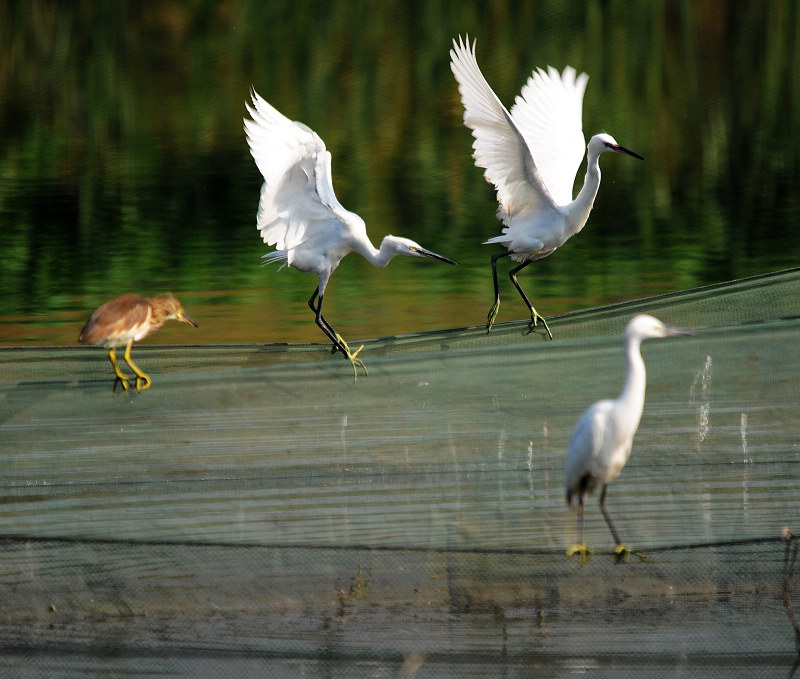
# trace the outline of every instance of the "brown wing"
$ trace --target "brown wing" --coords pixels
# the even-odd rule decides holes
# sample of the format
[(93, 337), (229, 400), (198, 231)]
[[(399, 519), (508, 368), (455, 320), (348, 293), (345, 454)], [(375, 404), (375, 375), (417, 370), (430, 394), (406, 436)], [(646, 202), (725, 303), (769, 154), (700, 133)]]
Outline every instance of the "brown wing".
[(97, 309), (88, 320), (81, 332), (78, 340), (85, 344), (113, 346), (124, 344), (146, 331), (150, 314), (150, 306), (146, 299), (134, 294), (125, 294), (106, 303)]

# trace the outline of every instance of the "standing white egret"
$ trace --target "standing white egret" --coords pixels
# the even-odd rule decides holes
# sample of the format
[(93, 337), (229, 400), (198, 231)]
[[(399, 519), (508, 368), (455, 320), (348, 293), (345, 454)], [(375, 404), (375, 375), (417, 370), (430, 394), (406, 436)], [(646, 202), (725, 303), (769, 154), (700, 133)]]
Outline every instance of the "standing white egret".
[(320, 137), (303, 123), (291, 121), (252, 90), (252, 106), (245, 104), (252, 119), (244, 119), (245, 131), (252, 156), (264, 179), (261, 191), (257, 217), (257, 226), (265, 243), (278, 246), (275, 251), (263, 255), (264, 263), (281, 262), (300, 271), (318, 275), (318, 285), (308, 302), (318, 326), (333, 343), (332, 354), (339, 350), (352, 364), (357, 376), (357, 366), (367, 370), (357, 356), (361, 348), (352, 353), (347, 344), (322, 315), (323, 296), (330, 277), (344, 256), (356, 251), (374, 265), (383, 268), (396, 254), (430, 258), (452, 264), (456, 262), (428, 250), (409, 239), (387, 235), (377, 250), (368, 238), (364, 221), (356, 214), (345, 209), (336, 198), (331, 181), (331, 156)]
[(627, 372), (624, 388), (618, 399), (598, 401), (585, 412), (577, 424), (568, 446), (565, 479), (567, 503), (578, 511), (579, 542), (567, 551), (567, 558), (579, 554), (582, 563), (593, 554), (583, 541), (583, 512), (586, 497), (601, 485), (600, 507), (617, 546), (615, 552), (617, 560), (627, 561), (631, 551), (620, 539), (605, 506), (605, 497), (608, 484), (619, 474), (630, 456), (633, 439), (639, 425), (645, 400), (646, 370), (640, 349), (643, 339), (694, 334), (688, 330), (666, 326), (655, 317), (645, 314), (634, 316), (626, 327), (624, 344)]
[(451, 69), (458, 83), (464, 109), (464, 124), (472, 130), (475, 164), (485, 169), (485, 178), (495, 186), (499, 204), (498, 217), (505, 224), (502, 235), (491, 238), (483, 244), (500, 243), (508, 250), (491, 256), (495, 301), (488, 315), (487, 332), (491, 330), (499, 309), (500, 301), (496, 266), (499, 258), (507, 256), (520, 264), (510, 271), (510, 278), (531, 313), (530, 332), (541, 319), (548, 336), (553, 339), (547, 323), (536, 311), (517, 280), (517, 274), (530, 263), (548, 256), (584, 227), (589, 215), (600, 184), (599, 156), (606, 151), (621, 152), (642, 160), (639, 155), (621, 146), (608, 134), (592, 136), (587, 147), (587, 169), (584, 183), (576, 199), (572, 199), (574, 179), (583, 157), (582, 102), (588, 76), (567, 66), (561, 75), (551, 67), (534, 71), (509, 112), (491, 89), (477, 65), (474, 40), (470, 47), (467, 39), (454, 40), (451, 55)]

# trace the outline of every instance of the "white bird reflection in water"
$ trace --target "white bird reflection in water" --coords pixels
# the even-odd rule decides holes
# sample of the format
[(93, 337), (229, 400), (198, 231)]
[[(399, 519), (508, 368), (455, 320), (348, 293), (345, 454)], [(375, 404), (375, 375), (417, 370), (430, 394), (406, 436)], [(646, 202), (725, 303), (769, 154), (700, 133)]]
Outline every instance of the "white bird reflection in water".
[(740, 418), (740, 433), (742, 445), (743, 459), (744, 463), (752, 463), (753, 459), (749, 457), (747, 441), (747, 413), (742, 411)]
[(347, 414), (341, 415), (340, 424), (342, 447), (343, 456), (346, 460), (347, 456), (347, 434), (348, 418)]
[(742, 483), (742, 511), (745, 519), (747, 518), (749, 506), (749, 481), (748, 483), (749, 468), (753, 460), (748, 456), (747, 437), (747, 412), (742, 412), (740, 418), (740, 432), (742, 444), (743, 459), (744, 465)]
[(710, 397), (712, 369), (712, 360), (710, 355), (707, 354), (704, 365), (697, 373), (690, 387), (690, 402), (694, 404), (696, 409), (697, 427), (697, 436), (698, 444), (703, 443), (708, 435), (709, 429)]
[(530, 440), (527, 449), (527, 458), (528, 480), (529, 497), (532, 501), (534, 494), (534, 487), (533, 464), (533, 442), (534, 441)]

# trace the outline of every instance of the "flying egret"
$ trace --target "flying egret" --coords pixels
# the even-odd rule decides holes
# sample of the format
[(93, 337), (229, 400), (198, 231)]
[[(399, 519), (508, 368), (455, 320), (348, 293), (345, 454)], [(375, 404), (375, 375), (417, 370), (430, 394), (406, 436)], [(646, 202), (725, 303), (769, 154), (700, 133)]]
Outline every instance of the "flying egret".
[(345, 209), (336, 198), (331, 181), (331, 156), (321, 138), (306, 125), (288, 119), (252, 90), (252, 106), (245, 104), (252, 119), (243, 120), (252, 157), (264, 178), (257, 215), (257, 226), (265, 243), (278, 246), (275, 251), (263, 255), (264, 263), (280, 262), (305, 273), (318, 275), (318, 286), (308, 301), (318, 326), (333, 343), (332, 353), (339, 351), (351, 361), (356, 377), (358, 367), (367, 369), (357, 356), (363, 346), (354, 352), (322, 315), (323, 298), (329, 278), (344, 257), (351, 252), (357, 252), (375, 266), (383, 268), (397, 255), (431, 258), (454, 265), (454, 261), (424, 248), (410, 239), (389, 235), (384, 238), (379, 249), (375, 248), (368, 237), (364, 221), (356, 214)]
[(639, 155), (621, 146), (608, 134), (592, 136), (587, 147), (587, 170), (583, 186), (576, 199), (572, 198), (574, 180), (583, 156), (582, 101), (588, 77), (567, 66), (561, 74), (551, 67), (534, 71), (509, 112), (491, 89), (478, 66), (475, 54), (475, 41), (469, 46), (467, 38), (452, 41), (451, 69), (458, 83), (464, 109), (464, 124), (472, 130), (475, 164), (485, 169), (485, 178), (495, 186), (499, 204), (498, 217), (505, 224), (502, 235), (491, 238), (483, 244), (499, 243), (508, 249), (491, 257), (495, 300), (488, 315), (487, 332), (491, 330), (500, 306), (496, 260), (507, 256), (519, 263), (508, 275), (531, 313), (530, 332), (541, 319), (550, 340), (552, 335), (544, 318), (538, 314), (517, 280), (517, 274), (530, 263), (548, 256), (583, 228), (589, 216), (600, 183), (599, 156), (607, 150), (643, 159)]
[(655, 317), (640, 313), (628, 323), (625, 333), (624, 347), (627, 369), (625, 384), (619, 397), (614, 400), (602, 400), (595, 403), (583, 414), (574, 431), (568, 446), (565, 479), (567, 503), (578, 511), (578, 543), (566, 551), (568, 558), (578, 553), (582, 563), (593, 554), (583, 541), (583, 511), (586, 497), (601, 485), (600, 508), (617, 545), (615, 552), (617, 560), (627, 561), (631, 551), (620, 539), (605, 506), (607, 485), (619, 474), (630, 456), (633, 439), (639, 425), (645, 399), (646, 371), (640, 348), (644, 339), (694, 334), (688, 330), (666, 326)]
[(197, 327), (197, 323), (185, 313), (179, 301), (172, 296), (145, 298), (135, 294), (125, 294), (102, 305), (89, 317), (78, 338), (81, 343), (102, 346), (109, 349), (109, 358), (116, 376), (115, 387), (118, 380), (126, 391), (129, 387), (129, 377), (122, 372), (117, 364), (115, 348), (126, 346), (124, 360), (136, 375), (136, 388), (139, 392), (150, 388), (152, 379), (131, 360), (131, 351), (133, 343), (142, 339), (159, 328), (168, 320), (176, 320)]

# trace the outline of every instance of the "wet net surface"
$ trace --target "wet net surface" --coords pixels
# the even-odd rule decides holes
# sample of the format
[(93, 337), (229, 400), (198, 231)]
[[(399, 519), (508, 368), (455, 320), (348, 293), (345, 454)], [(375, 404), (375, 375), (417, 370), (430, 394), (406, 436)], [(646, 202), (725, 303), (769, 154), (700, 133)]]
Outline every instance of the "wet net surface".
[[(490, 336), (478, 328), (368, 341), (361, 355), (371, 374), (355, 381), (347, 364), (322, 346), (138, 346), (135, 359), (153, 377), (153, 388), (143, 394), (115, 392), (104, 351), (78, 347), (0, 349), (0, 547), (4, 556), (0, 568), (0, 667), (7, 676), (77, 676), (86, 675), (426, 677), (517, 676), (790, 676), (798, 657), (791, 613), (798, 606), (790, 544), (780, 538), (784, 527), (800, 531), (797, 479), (800, 471), (800, 271), (792, 271), (550, 319), (555, 340), (549, 343), (520, 323), (501, 324)], [(564, 556), (576, 537), (576, 521), (564, 502), (563, 473), (566, 444), (582, 411), (598, 398), (617, 396), (623, 380), (622, 329), (641, 310), (697, 331), (697, 336), (645, 342), (643, 352), (648, 369), (647, 401), (630, 462), (609, 489), (607, 503), (624, 540), (648, 559), (615, 564), (612, 540), (593, 497), (587, 506), (585, 536), (596, 555), (585, 566)]]

